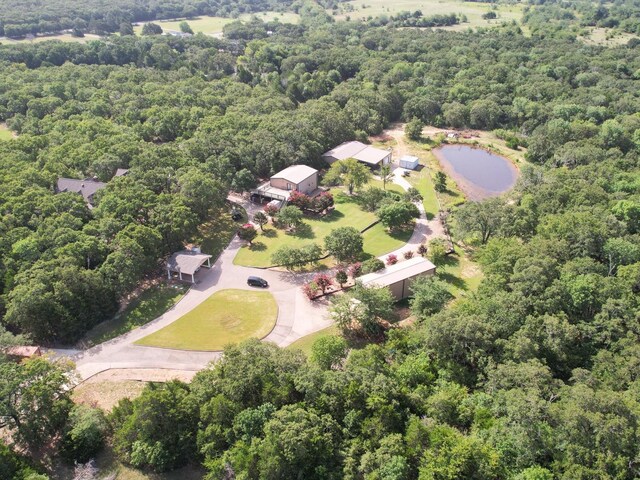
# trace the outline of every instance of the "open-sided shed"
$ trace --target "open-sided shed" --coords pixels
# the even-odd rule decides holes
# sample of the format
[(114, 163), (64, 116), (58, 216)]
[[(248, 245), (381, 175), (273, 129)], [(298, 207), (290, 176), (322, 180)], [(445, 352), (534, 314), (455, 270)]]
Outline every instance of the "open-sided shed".
[(191, 283), (195, 283), (195, 273), (200, 270), (200, 268), (206, 264), (206, 268), (211, 268), (210, 260), (212, 256), (207, 254), (203, 254), (198, 251), (190, 250), (183, 250), (173, 254), (167, 262), (167, 274), (169, 279), (171, 279), (173, 273), (177, 273), (180, 280), (183, 280), (183, 275), (189, 275), (191, 278)]

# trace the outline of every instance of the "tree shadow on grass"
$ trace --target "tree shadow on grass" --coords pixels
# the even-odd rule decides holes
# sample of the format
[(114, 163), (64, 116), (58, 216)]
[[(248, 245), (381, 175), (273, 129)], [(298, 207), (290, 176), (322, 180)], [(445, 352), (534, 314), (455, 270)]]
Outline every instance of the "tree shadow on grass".
[(446, 272), (438, 272), (438, 278), (448, 283), (461, 290), (468, 290), (468, 287), (466, 283), (463, 279), (445, 271)]
[(411, 228), (400, 230), (393, 230), (391, 231), (387, 230), (388, 235), (392, 238), (400, 241), (407, 242), (410, 238), (413, 232), (413, 226), (411, 226)]
[(250, 246), (249, 244), (249, 249), (252, 251), (262, 251), (266, 250), (267, 246), (262, 242), (258, 242), (260, 241), (256, 242), (253, 242)]
[(273, 238), (277, 236), (277, 231), (274, 229), (265, 229), (262, 233), (262, 235), (269, 238)]
[(310, 225), (303, 223), (297, 226), (295, 230), (288, 234), (297, 238), (306, 239), (311, 239), (316, 237)]

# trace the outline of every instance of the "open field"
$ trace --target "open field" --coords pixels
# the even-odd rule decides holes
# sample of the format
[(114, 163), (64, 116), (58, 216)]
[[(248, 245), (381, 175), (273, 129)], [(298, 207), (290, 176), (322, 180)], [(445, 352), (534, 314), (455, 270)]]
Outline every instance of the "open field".
[(0, 123), (0, 140), (9, 140), (13, 138), (14, 138), (14, 136), (13, 132), (9, 129), (5, 123)]
[(88, 347), (101, 343), (126, 333), (153, 320), (174, 306), (184, 295), (189, 288), (185, 284), (169, 285), (162, 283), (151, 287), (130, 303), (127, 308), (113, 319), (98, 325), (88, 332), (82, 342)]
[(307, 357), (309, 357), (311, 353), (311, 349), (313, 345), (318, 339), (330, 336), (335, 336), (339, 335), (339, 331), (337, 326), (333, 325), (312, 334), (306, 336), (297, 340), (293, 343), (286, 347), (286, 349), (293, 350), (300, 350), (304, 352)]
[(65, 34), (41, 36), (33, 37), (35, 38), (16, 39), (12, 39), (5, 37), (0, 37), (0, 44), (9, 45), (15, 44), (38, 43), (54, 40), (65, 42), (74, 42), (85, 43), (94, 40), (101, 40), (100, 36), (92, 34), (87, 34), (83, 37), (75, 37), (70, 34)]
[[(341, 19), (362, 20), (370, 16), (375, 17), (382, 15), (391, 16), (403, 11), (414, 11), (419, 10), (426, 16), (437, 14), (448, 14), (453, 13), (466, 15), (468, 22), (448, 27), (437, 27), (442, 29), (453, 30), (465, 29), (471, 27), (487, 27), (498, 24), (504, 21), (520, 20), (522, 16), (522, 5), (500, 5), (477, 2), (468, 2), (453, 0), (396, 0), (392, 2), (385, 0), (354, 0), (339, 4), (339, 9), (335, 19)], [(491, 10), (497, 12), (498, 18), (493, 20), (484, 20), (481, 15)]]
[[(279, 247), (286, 245), (297, 248), (313, 243), (317, 243), (322, 246), (325, 238), (334, 229), (339, 227), (350, 226), (360, 230), (375, 222), (377, 218), (373, 212), (366, 212), (359, 207), (354, 198), (334, 189), (335, 210), (323, 218), (315, 218), (305, 217), (302, 226), (298, 228), (296, 232), (288, 233), (270, 226), (265, 226), (265, 232), (260, 232), (254, 241), (252, 247), (246, 246), (240, 249), (234, 259), (234, 264), (246, 266), (266, 267), (271, 265), (271, 255)], [(388, 234), (382, 225), (376, 225), (363, 234), (365, 253), (371, 256), (378, 256), (396, 249), (402, 246), (410, 236), (411, 232)]]
[(638, 38), (638, 36), (631, 34), (606, 28), (590, 27), (586, 29), (586, 34), (577, 38), (587, 44), (594, 45), (599, 45), (613, 47), (627, 44), (627, 42), (633, 38)]
[[(282, 23), (299, 23), (299, 15), (289, 12), (260, 12), (255, 14), (247, 14), (241, 15), (238, 19), (222, 17), (208, 16), (203, 16), (190, 19), (179, 19), (157, 20), (152, 22), (158, 24), (165, 30), (169, 30), (180, 31), (179, 25), (182, 21), (186, 21), (195, 33), (201, 32), (205, 34), (213, 35), (220, 34), (223, 30), (224, 26), (236, 20), (249, 21), (253, 15), (265, 21), (271, 21), (277, 19)], [(142, 31), (142, 24), (134, 26), (134, 32), (139, 36)]]
[(275, 300), (269, 292), (230, 289), (218, 291), (194, 309), (166, 327), (136, 342), (139, 345), (189, 350), (212, 351), (222, 350), (227, 344), (236, 343), (251, 338), (264, 338), (273, 328), (276, 321), (278, 310)]

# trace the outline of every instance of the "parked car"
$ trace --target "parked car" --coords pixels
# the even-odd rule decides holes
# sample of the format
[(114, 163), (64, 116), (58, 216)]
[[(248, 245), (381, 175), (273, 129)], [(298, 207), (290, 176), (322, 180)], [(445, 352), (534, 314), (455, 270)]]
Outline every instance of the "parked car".
[(242, 219), (242, 214), (238, 211), (233, 211), (231, 215), (231, 216), (234, 221), (238, 221)]
[(247, 284), (250, 286), (260, 287), (262, 288), (266, 288), (269, 286), (267, 281), (259, 277), (255, 276), (249, 276), (247, 280)]

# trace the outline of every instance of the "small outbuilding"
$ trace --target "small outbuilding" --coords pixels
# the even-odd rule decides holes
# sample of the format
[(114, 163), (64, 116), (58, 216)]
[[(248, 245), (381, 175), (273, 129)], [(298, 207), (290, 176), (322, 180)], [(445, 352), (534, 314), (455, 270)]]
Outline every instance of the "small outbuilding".
[(420, 256), (417, 256), (390, 266), (378, 272), (367, 274), (357, 278), (356, 281), (361, 282), (363, 286), (371, 288), (388, 287), (395, 298), (399, 301), (409, 297), (411, 293), (410, 287), (415, 279), (420, 276), (431, 276), (435, 274), (436, 270), (436, 266), (428, 260)]
[(41, 348), (38, 346), (10, 346), (3, 350), (4, 354), (11, 359), (15, 361), (19, 361), (41, 356), (42, 354)]
[(187, 275), (190, 277), (191, 283), (196, 283), (195, 279), (195, 275), (202, 267), (211, 268), (210, 258), (213, 256), (201, 253), (199, 248), (191, 248), (193, 249), (184, 250), (174, 253), (167, 262), (167, 275), (170, 280), (173, 274), (177, 274), (180, 281), (184, 280), (183, 275)]
[(399, 167), (411, 170), (415, 170), (418, 166), (419, 165), (419, 161), (418, 157), (408, 155), (402, 156), (399, 161)]
[(391, 163), (391, 151), (376, 148), (358, 141), (346, 142), (323, 154), (322, 157), (327, 163), (331, 164), (337, 161), (353, 158), (370, 167), (375, 168)]

